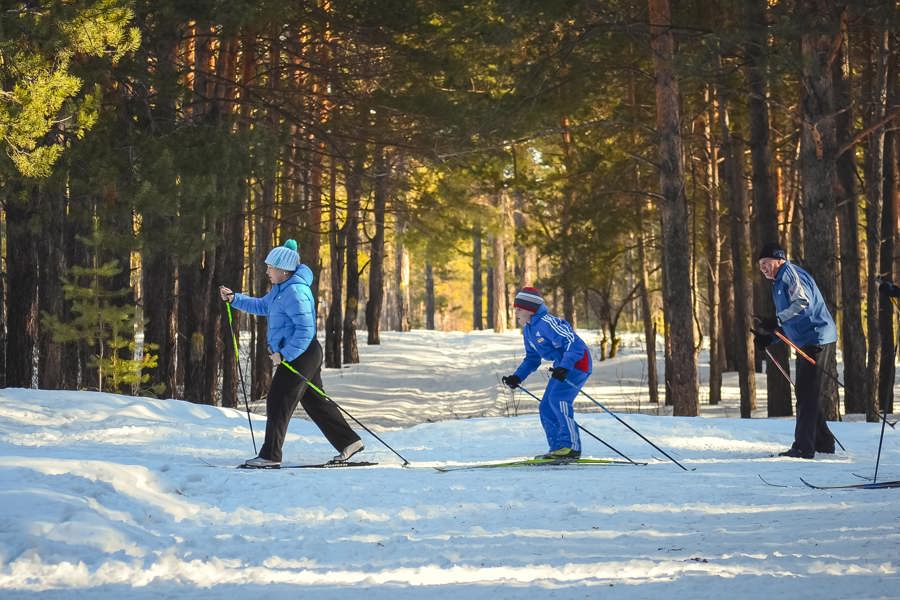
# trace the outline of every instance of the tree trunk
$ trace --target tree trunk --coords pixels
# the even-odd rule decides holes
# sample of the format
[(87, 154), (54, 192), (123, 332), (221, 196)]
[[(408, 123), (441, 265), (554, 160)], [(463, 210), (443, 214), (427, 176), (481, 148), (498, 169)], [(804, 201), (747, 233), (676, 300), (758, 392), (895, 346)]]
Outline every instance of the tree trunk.
[[(40, 210), (42, 217), (42, 250), (39, 262), (39, 311), (41, 315), (49, 314), (66, 322), (68, 315), (64, 299), (62, 277), (66, 274), (65, 253), (66, 199), (64, 182), (59, 181), (60, 176), (56, 175), (45, 181), (38, 192)], [(63, 344), (55, 342), (49, 328), (39, 326), (38, 375), (38, 387), (42, 389), (63, 389)]]
[[(254, 213), (256, 217), (253, 255), (255, 259), (254, 288), (253, 294), (258, 297), (265, 295), (271, 287), (263, 265), (258, 262), (264, 259), (275, 243), (276, 195), (277, 168), (274, 156), (270, 156), (263, 167), (261, 191)], [(254, 335), (255, 345), (253, 349), (251, 397), (261, 399), (267, 396), (273, 370), (267, 339), (268, 322), (263, 318), (256, 318)], [(273, 27), (270, 31), (270, 46), (268, 54), (268, 65), (260, 65), (260, 69), (268, 69), (268, 90), (274, 95), (280, 86), (281, 49), (279, 32)], [(272, 110), (262, 114), (260, 121), (274, 131), (279, 127), (277, 115)], [(242, 76), (247, 73), (255, 74), (259, 69), (245, 64)], [(253, 49), (261, 56), (265, 54), (265, 46)], [(252, 114), (247, 117), (252, 121)]]
[(736, 354), (739, 377), (741, 418), (750, 418), (756, 407), (756, 394), (754, 360), (754, 350), (751, 333), (751, 291), (749, 258), (750, 254), (750, 227), (743, 168), (743, 147), (739, 137), (730, 132), (727, 108), (720, 88), (719, 98), (723, 100), (719, 111), (720, 133), (722, 137), (721, 153), (723, 160), (724, 179), (729, 197), (729, 214), (735, 305), (733, 316), (737, 335)]
[[(572, 283), (573, 272), (577, 263), (577, 258), (571, 255), (571, 249), (565, 244), (562, 249), (561, 264), (563, 307), (563, 318), (570, 323), (574, 330), (576, 326), (575, 299), (575, 289)], [(576, 202), (574, 185), (568, 182), (563, 185), (563, 200), (560, 212), (560, 229), (559, 236), (564, 239), (572, 234), (572, 211)], [(562, 151), (566, 177), (575, 177), (575, 172), (572, 157), (572, 151), (573, 139), (568, 116), (563, 116), (561, 120), (562, 138)], [(499, 268), (505, 270), (505, 262), (498, 262), (495, 256), (495, 271)], [(504, 325), (497, 326), (495, 318), (494, 331), (505, 331)], [(505, 285), (503, 290), (495, 290), (495, 294), (503, 294), (505, 290)]]
[[(314, 277), (312, 289), (317, 306), (316, 314), (318, 315), (318, 305), (320, 281), (322, 270), (321, 250), (322, 238), (321, 232), (322, 228), (322, 182), (323, 178), (322, 157), (318, 152), (312, 152), (307, 160), (311, 161), (308, 172), (309, 181), (308, 185), (307, 212), (306, 226), (312, 234), (304, 236), (305, 243), (301, 249), (301, 260), (312, 269)], [(320, 145), (319, 152), (325, 147)]]
[(476, 225), (473, 232), (473, 328), (475, 330), (483, 330), (483, 310), (482, 306), (483, 294), (482, 251), (482, 233), (480, 225)]
[(680, 127), (678, 86), (674, 71), (674, 41), (671, 29), (669, 0), (648, 0), (651, 26), (651, 40), (656, 78), (656, 106), (659, 143), (663, 259), (665, 266), (664, 290), (665, 308), (671, 328), (672, 343), (670, 383), (675, 416), (694, 416), (699, 414), (698, 387), (690, 282), (690, 250), (688, 245), (687, 212), (684, 194), (683, 157)]
[[(741, 418), (750, 418), (756, 406), (754, 355), (751, 333), (751, 310), (752, 286), (750, 280), (750, 230), (749, 215), (744, 178), (744, 158), (743, 145), (738, 135), (731, 132), (729, 120), (729, 99), (725, 85), (721, 83), (717, 86), (719, 134), (721, 138), (720, 153), (722, 160), (721, 178), (724, 183), (723, 189), (728, 209), (731, 273), (729, 280), (733, 282), (734, 309), (724, 316), (733, 322), (735, 339), (734, 350), (736, 365), (739, 377)], [(721, 69), (721, 58), (718, 63)]]
[[(244, 250), (243, 242), (244, 224), (242, 215), (245, 210), (240, 210), (237, 214), (226, 216), (224, 226), (224, 238), (226, 242), (221, 252), (220, 280), (232, 282), (239, 286), (242, 280), (241, 272)], [(222, 406), (228, 408), (235, 408), (239, 406), (238, 396), (246, 391), (238, 389), (240, 375), (238, 365), (239, 356), (235, 356), (234, 348), (230, 337), (232, 332), (229, 330), (218, 337), (228, 336), (228, 351), (222, 351)], [(242, 318), (236, 318), (233, 324), (233, 332), (239, 344)], [(240, 315), (233, 311), (234, 316)], [(216, 300), (217, 305), (222, 304)]]
[(486, 327), (489, 329), (494, 329), (495, 318), (495, 285), (493, 260), (494, 246), (494, 234), (488, 234), (488, 244), (491, 249), (491, 259), (486, 270), (486, 280), (487, 288), (486, 292), (487, 302), (487, 310), (486, 314), (487, 320)]
[(179, 305), (185, 307), (179, 319), (180, 332), (188, 345), (185, 367), (184, 398), (192, 402), (212, 405), (216, 405), (217, 375), (221, 348), (218, 319), (220, 315), (216, 314), (214, 277), (215, 273), (216, 254), (214, 249), (209, 249), (184, 269), (182, 280), (184, 284), (179, 301)]
[[(850, 149), (837, 156), (835, 188), (840, 240), (840, 268), (842, 308), (841, 322), (844, 371), (844, 404), (846, 413), (866, 413), (866, 344), (862, 324), (862, 296), (861, 292), (858, 217), (859, 206), (856, 184), (857, 171), (854, 150)], [(850, 143), (853, 136), (853, 121), (850, 74), (849, 42), (847, 38), (847, 10), (842, 17), (843, 41), (840, 54), (833, 67), (837, 116), (836, 121), (836, 137), (838, 148)]]
[[(885, 181), (885, 165), (884, 161), (886, 136), (885, 127), (881, 125), (876, 127), (868, 138), (865, 157), (866, 207), (866, 246), (868, 261), (867, 286), (867, 318), (868, 346), (866, 376), (866, 396), (865, 401), (867, 421), (872, 422), (879, 420), (878, 387), (882, 348), (882, 333), (879, 322), (882, 302), (875, 279), (881, 275), (880, 270), (882, 215)], [(866, 96), (870, 99), (871, 107), (866, 113), (864, 128), (869, 129), (884, 119), (887, 107), (888, 83), (888, 69), (890, 53), (890, 31), (885, 27), (872, 26), (874, 31), (870, 45), (870, 54), (866, 71)]]
[[(252, 294), (257, 297), (265, 296), (271, 285), (266, 274), (265, 267), (261, 262), (267, 255), (274, 245), (275, 177), (274, 166), (268, 166), (262, 182), (261, 195), (257, 195), (256, 217), (254, 241), (255, 274)], [(255, 346), (252, 350), (253, 354), (251, 393), (252, 398), (260, 399), (266, 397), (272, 376), (272, 367), (267, 339), (268, 320), (257, 316), (254, 320), (255, 336)]]
[(37, 335), (38, 295), (36, 273), (39, 267), (36, 244), (37, 239), (29, 229), (36, 202), (10, 195), (6, 205), (7, 229), (7, 272), (8, 282), (6, 367), (7, 387), (29, 388), (33, 386), (34, 369), (33, 365), (34, 347)]
[[(735, 312), (735, 301), (733, 281), (734, 273), (734, 266), (730, 254), (723, 252), (721, 256), (719, 289), (721, 309), (720, 330), (721, 331), (719, 349), (725, 372), (737, 371), (738, 362), (736, 357), (737, 335), (735, 320), (733, 316)], [(731, 248), (731, 235), (725, 227), (720, 230), (722, 248)], [(720, 185), (721, 202), (723, 206), (727, 205), (727, 198), (724, 192), (724, 187)]]
[(389, 174), (384, 154), (386, 150), (380, 146), (376, 151), (375, 166), (374, 202), (375, 234), (371, 243), (371, 252), (369, 268), (369, 293), (366, 305), (366, 321), (368, 332), (367, 343), (371, 345), (380, 344), (379, 332), (384, 293), (385, 220), (386, 207), (388, 190)]
[[(745, 4), (745, 17), (751, 28), (750, 41), (745, 45), (746, 75), (749, 91), (748, 108), (752, 170), (753, 205), (755, 216), (755, 247), (760, 248), (764, 243), (779, 241), (778, 214), (773, 177), (766, 75), (767, 20), (765, 0), (748, 0)], [(756, 363), (764, 359), (766, 363), (767, 416), (788, 416), (792, 414), (791, 395), (791, 384), (783, 376), (767, 355), (756, 356)], [(774, 318), (775, 312), (771, 294), (771, 284), (751, 267), (751, 273), (755, 273), (754, 313), (765, 318)], [(787, 366), (790, 357), (786, 345), (778, 344), (768, 350), (781, 365)]]
[[(243, 191), (237, 197), (229, 199), (233, 204), (233, 209), (221, 219), (221, 234), (225, 244), (220, 246), (217, 256), (217, 273), (215, 279), (240, 287), (242, 283), (242, 267), (244, 252), (244, 215), (248, 212), (246, 187), (244, 180), (237, 180), (235, 188)], [(238, 64), (238, 38), (232, 35), (223, 36), (217, 67), (216, 114), (221, 127), (232, 127), (237, 89), (235, 80)], [(238, 408), (239, 366), (230, 331), (220, 331), (216, 350), (221, 356), (222, 372), (221, 406), (229, 408)], [(233, 331), (239, 345), (242, 319), (238, 318), (233, 323)], [(247, 60), (253, 60), (252, 49), (245, 46), (242, 51), (249, 54), (245, 56), (241, 71), (243, 76)], [(220, 327), (224, 330), (221, 304), (216, 296), (217, 316)], [(241, 118), (236, 126), (243, 131), (247, 130)], [(227, 340), (227, 352), (223, 346), (223, 340)], [(229, 197), (223, 192), (222, 197)]]
[[(718, 153), (712, 138), (713, 109), (711, 107), (704, 119), (704, 136), (706, 192), (707, 258), (707, 283), (709, 311), (708, 318), (709, 358), (709, 405), (717, 405), (721, 402), (723, 361), (719, 352), (719, 339), (721, 335), (719, 325), (721, 318), (720, 312), (719, 289), (721, 262), (718, 170)], [(711, 91), (708, 86), (706, 93), (707, 103), (711, 104)]]
[(507, 327), (506, 276), (506, 257), (505, 228), (506, 217), (505, 204), (505, 194), (500, 194), (497, 199), (497, 203), (501, 221), (501, 225), (497, 233), (493, 238), (493, 251), (492, 255), (493, 263), (493, 282), (492, 289), (494, 296), (492, 306), (493, 314), (492, 318), (494, 331), (500, 333), (506, 331)]
[(344, 258), (344, 229), (338, 225), (337, 218), (336, 191), (337, 170), (335, 163), (336, 159), (332, 159), (330, 178), (329, 217), (329, 233), (331, 292), (331, 299), (329, 311), (326, 321), (325, 366), (331, 368), (340, 368), (342, 363), (343, 282)]
[(358, 312), (359, 308), (360, 278), (358, 258), (359, 240), (359, 218), (362, 170), (362, 159), (358, 163), (352, 164), (346, 180), (347, 203), (347, 213), (345, 225), (346, 259), (346, 293), (343, 328), (343, 360), (345, 364), (355, 364), (359, 362), (359, 356), (356, 333)]
[[(150, 372), (149, 386), (163, 385), (161, 394), (162, 398), (174, 398), (176, 389), (176, 317), (177, 313), (176, 292), (177, 264), (174, 255), (162, 248), (164, 239), (149, 239), (156, 236), (150, 236), (144, 240), (142, 256), (142, 286), (145, 298), (144, 307), (145, 326), (144, 331), (144, 343), (155, 344), (158, 358), (157, 368)], [(153, 215), (153, 211), (147, 211), (143, 218), (146, 231), (165, 231), (167, 227), (160, 225), (157, 217)]]
[[(6, 284), (8, 278), (8, 274), (5, 268), (7, 264), (6, 259), (0, 247), (0, 388), (7, 388), (7, 371), (6, 367), (7, 345), (7, 326), (8, 322)], [(7, 233), (5, 226), (7, 222), (4, 205), (0, 203), (0, 238), (7, 239)]]
[(425, 326), (427, 330), (435, 330), (435, 296), (434, 285), (433, 268), (429, 258), (425, 265), (425, 298), (426, 302), (425, 313), (425, 318), (426, 322)]
[[(900, 156), (900, 137), (894, 129), (885, 132), (883, 166), (884, 179), (882, 203), (880, 265), (879, 271), (885, 279), (894, 280), (894, 261), (898, 213), (897, 201), (900, 197), (898, 187), (898, 156)], [(894, 328), (894, 305), (890, 300), (879, 304), (879, 328), (881, 336), (881, 358), (878, 383), (878, 402), (881, 410), (889, 414), (893, 412), (893, 391), (895, 380), (895, 360), (897, 345), (897, 340)], [(894, 106), (898, 99), (897, 65), (895, 56), (890, 67), (888, 80), (889, 86), (887, 106)]]
[(639, 226), (639, 232), (637, 236), (638, 260), (639, 258), (640, 296), (641, 310), (644, 330), (645, 348), (646, 353), (649, 400), (652, 404), (659, 404), (658, 385), (658, 373), (656, 361), (656, 339), (657, 331), (650, 299), (649, 268), (649, 262), (647, 258), (647, 240), (649, 233), (645, 227), (643, 202), (639, 202), (636, 209)]
[[(837, 144), (836, 139), (834, 87), (831, 62), (834, 57), (834, 50), (840, 41), (839, 18), (828, 0), (803, 0), (798, 12), (806, 21), (801, 46), (803, 68), (802, 77), (803, 96), (802, 101), (801, 164), (803, 192), (805, 253), (806, 266), (813, 276), (831, 314), (836, 314), (835, 233), (836, 206), (834, 189)], [(835, 420), (838, 414), (836, 385), (827, 377), (824, 394), (827, 420)], [(823, 367), (828, 373), (836, 374), (836, 360), (832, 352), (832, 359)]]
[(398, 331), (405, 332), (410, 330), (410, 266), (409, 253), (400, 240), (406, 228), (404, 219), (398, 215), (396, 226), (397, 232), (396, 240), (395, 267), (395, 284), (394, 288), (396, 296), (395, 301), (397, 313)]

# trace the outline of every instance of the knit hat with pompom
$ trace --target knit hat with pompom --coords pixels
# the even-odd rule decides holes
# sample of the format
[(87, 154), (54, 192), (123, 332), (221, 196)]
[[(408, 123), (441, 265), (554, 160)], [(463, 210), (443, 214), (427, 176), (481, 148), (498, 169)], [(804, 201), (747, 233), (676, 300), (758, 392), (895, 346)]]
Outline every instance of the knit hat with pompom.
[(285, 271), (294, 272), (300, 264), (300, 257), (297, 248), (296, 240), (288, 239), (283, 245), (272, 249), (268, 254), (265, 260), (265, 264)]

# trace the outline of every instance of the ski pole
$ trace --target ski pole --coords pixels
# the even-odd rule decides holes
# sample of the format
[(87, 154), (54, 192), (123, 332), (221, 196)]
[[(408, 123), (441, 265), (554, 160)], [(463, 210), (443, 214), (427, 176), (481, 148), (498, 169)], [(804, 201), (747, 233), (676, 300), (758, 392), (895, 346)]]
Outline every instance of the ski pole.
[[(873, 480), (873, 482), (877, 482), (877, 476), (879, 468), (880, 460), (885, 429), (885, 424), (889, 424), (893, 429), (895, 424), (888, 423), (887, 418), (887, 396), (882, 399), (881, 413), (882, 417), (882, 424), (876, 460), (875, 470)], [(893, 353), (894, 357), (896, 355), (897, 347), (897, 343), (895, 342)], [(894, 298), (891, 298), (892, 303), (896, 309), (896, 303), (894, 303)]]
[(340, 410), (350, 418), (363, 429), (371, 435), (403, 461), (403, 466), (410, 465), (409, 461), (401, 455), (376, 434), (358, 420), (335, 401), (322, 390), (314, 384), (306, 377), (284, 359), (280, 364), (284, 366), (290, 371), (298, 376), (312, 389), (324, 399), (330, 401)]
[[(786, 343), (797, 352), (797, 354), (813, 365), (817, 365), (816, 360), (811, 357), (779, 331), (775, 330), (773, 334)], [(843, 383), (834, 375), (823, 368), (822, 372), (835, 382), (839, 386), (846, 389)]]
[(625, 426), (634, 433), (664, 455), (681, 468), (686, 471), (690, 470), (683, 465), (635, 429), (613, 412), (589, 395), (582, 389), (576, 386), (567, 380), (563, 381), (575, 389), (590, 400)]
[(256, 446), (249, 406), (248, 397), (240, 363), (238, 342), (234, 331), (232, 311), (230, 302), (226, 302), (226, 307), (229, 327), (233, 343), (234, 352), (242, 390), (244, 397), (248, 420), (254, 449), (254, 453), (259, 454)]
[(790, 376), (769, 350), (768, 348), (765, 348), (765, 351), (770, 360), (777, 368), (790, 384), (795, 388), (795, 384), (793, 380)]
[(876, 460), (875, 470), (873, 478), (873, 483), (877, 482), (877, 477), (879, 468), (881, 452), (885, 429), (886, 419), (886, 411), (882, 408), (882, 424)]
[[(623, 458), (633, 464), (638, 464), (630, 458), (585, 428), (581, 424), (576, 423), (579, 429), (588, 435), (592, 437)], [(516, 386), (540, 403), (542, 401), (537, 396), (521, 385)]]

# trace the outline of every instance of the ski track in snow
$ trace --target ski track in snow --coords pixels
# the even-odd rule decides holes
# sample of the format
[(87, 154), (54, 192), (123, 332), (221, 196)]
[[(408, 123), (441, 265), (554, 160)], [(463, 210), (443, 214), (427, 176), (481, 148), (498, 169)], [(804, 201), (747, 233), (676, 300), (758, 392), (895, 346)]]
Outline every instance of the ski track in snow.
[[(5, 389), (0, 399), (0, 598), (297, 598), (597, 598), (699, 598), (727, 594), (730, 600), (771, 597), (900, 598), (900, 494), (897, 490), (825, 491), (802, 487), (799, 476), (820, 484), (853, 482), (852, 472), (871, 473), (880, 426), (855, 421), (831, 424), (848, 451), (810, 461), (763, 457), (786, 448), (792, 438), (794, 419), (735, 419), (738, 392), (734, 374), (726, 374), (725, 402), (717, 407), (702, 406), (705, 418), (671, 418), (648, 404), (640, 375), (646, 371), (637, 338), (628, 338), (621, 357), (596, 365), (587, 391), (695, 472), (685, 473), (588, 401), (577, 403), (579, 423), (633, 458), (650, 462), (646, 467), (491, 469), (439, 473), (428, 467), (520, 458), (545, 450), (534, 400), (499, 387), (498, 377), (511, 372), (523, 355), (520, 334), (414, 332), (382, 334), (381, 347), (361, 346), (362, 364), (324, 372), (326, 391), (414, 463), (410, 470), (367, 433), (361, 460), (378, 460), (374, 468), (318, 470), (248, 471), (227, 468), (253, 455), (244, 412), (169, 400), (150, 400), (98, 393)], [(309, 420), (293, 419), (285, 446), (286, 462), (320, 462), (334, 452)], [(900, 479), (900, 445), (895, 431), (887, 430), (878, 479)], [(609, 450), (584, 435), (585, 455), (615, 458)], [(524, 383), (540, 396), (547, 376), (540, 371)], [(759, 376), (760, 394), (758, 416), (765, 415), (764, 376)], [(260, 443), (266, 419), (254, 414), (254, 428)], [(756, 474), (791, 488), (766, 487)]]

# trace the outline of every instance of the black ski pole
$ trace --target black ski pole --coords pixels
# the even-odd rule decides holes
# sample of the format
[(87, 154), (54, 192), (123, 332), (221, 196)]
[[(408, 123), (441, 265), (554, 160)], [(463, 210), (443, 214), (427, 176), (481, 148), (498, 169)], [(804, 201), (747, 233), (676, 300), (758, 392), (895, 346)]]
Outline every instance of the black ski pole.
[[(877, 482), (877, 476), (880, 462), (880, 458), (885, 430), (885, 426), (887, 423), (886, 411), (887, 407), (887, 397), (885, 396), (882, 400), (881, 406), (882, 420), (882, 424), (876, 460), (875, 471), (872, 483)], [(894, 357), (896, 356), (897, 342), (895, 342), (894, 349), (892, 355)], [(893, 297), (892, 302), (893, 304)]]
[(876, 460), (875, 470), (873, 478), (873, 483), (877, 483), (877, 478), (880, 461), (880, 458), (885, 429), (886, 419), (886, 411), (882, 408), (882, 424)]
[(576, 386), (567, 380), (563, 380), (569, 385), (585, 396), (598, 406), (617, 420), (638, 436), (664, 455), (681, 468), (686, 471), (691, 471), (679, 462), (635, 429), (613, 412), (589, 395), (582, 389)]
[(226, 302), (227, 316), (233, 344), (234, 352), (242, 390), (244, 397), (248, 421), (255, 454), (259, 454), (256, 446), (249, 406), (248, 397), (240, 363), (238, 342), (235, 333), (233, 325), (233, 319), (230, 302)]
[(284, 366), (290, 371), (298, 376), (312, 389), (324, 399), (330, 401), (339, 409), (363, 429), (371, 435), (403, 461), (403, 466), (410, 465), (409, 461), (401, 455), (389, 445), (380, 437), (363, 424), (341, 406), (323, 391), (314, 384), (306, 377), (286, 361), (283, 360), (280, 364)]
[(790, 376), (787, 372), (772, 354), (767, 347), (765, 348), (765, 352), (770, 360), (777, 368), (785, 378), (791, 385), (794, 389), (796, 387), (794, 382)]
[[(630, 458), (585, 428), (581, 424), (575, 423), (581, 431), (592, 437), (623, 458), (633, 464), (638, 464)], [(521, 385), (516, 386), (540, 403), (541, 400), (537, 396)]]

